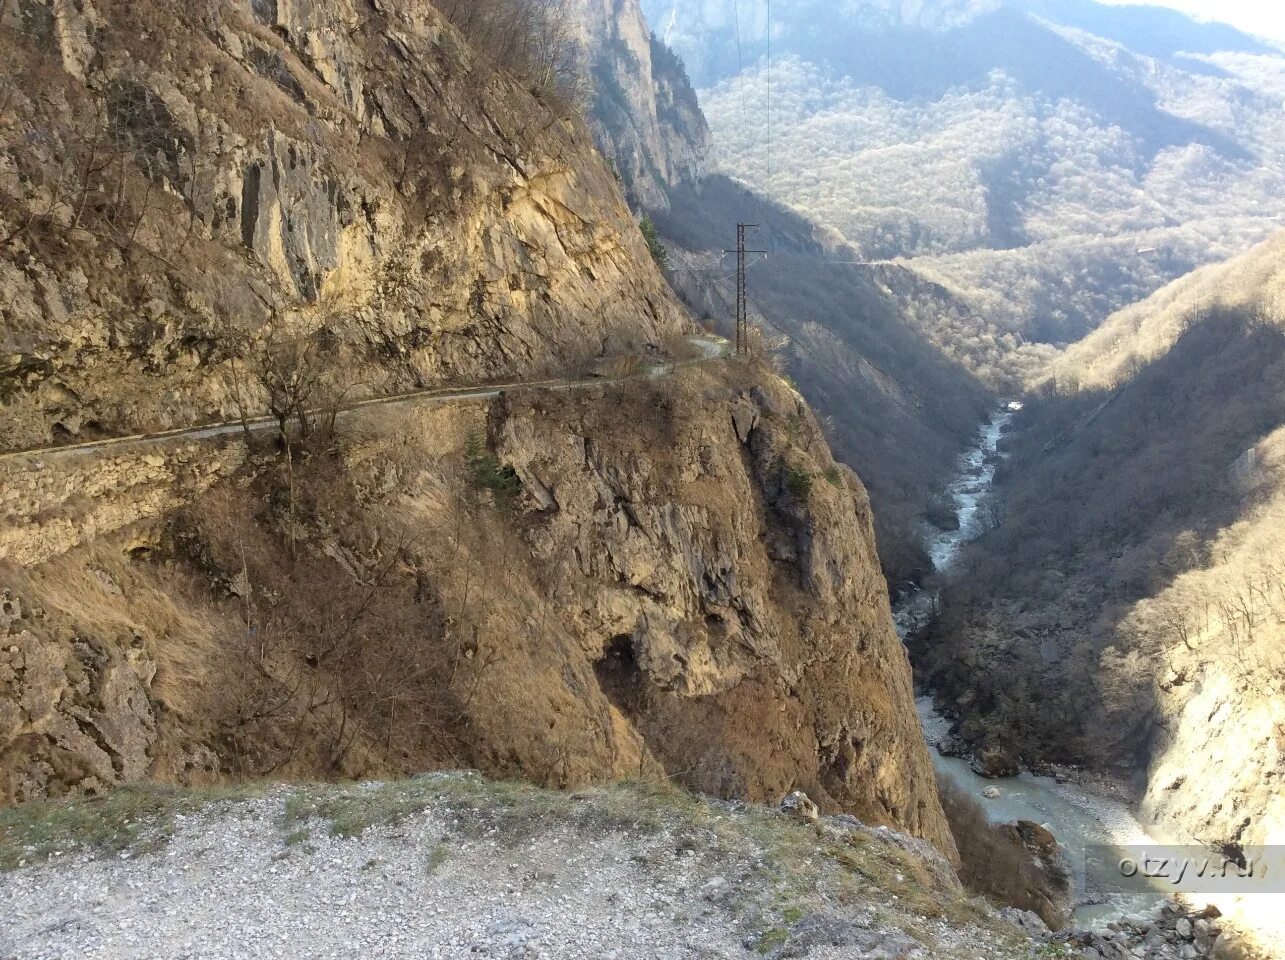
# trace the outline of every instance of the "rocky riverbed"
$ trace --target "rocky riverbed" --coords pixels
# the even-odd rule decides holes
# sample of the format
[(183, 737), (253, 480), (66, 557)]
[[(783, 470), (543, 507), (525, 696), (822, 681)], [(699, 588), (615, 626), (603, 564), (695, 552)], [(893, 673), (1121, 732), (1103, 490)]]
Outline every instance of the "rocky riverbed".
[[(1048, 935), (1031, 923), (1031, 932), (1050, 943), (1072, 948), (1088, 960), (1138, 958), (1189, 960), (1200, 957), (1280, 956), (1278, 938), (1264, 930), (1263, 913), (1274, 911), (1262, 899), (1285, 900), (1272, 894), (1249, 897), (1210, 897), (1195, 904), (1164, 899), (1168, 891), (1159, 883), (1122, 892), (1114, 851), (1123, 854), (1129, 845), (1156, 844), (1156, 829), (1147, 827), (1134, 815), (1132, 800), (1119, 784), (1084, 775), (1080, 771), (1019, 769), (1014, 760), (970, 756), (952, 733), (952, 722), (936, 710), (931, 696), (923, 695), (916, 701), (938, 775), (978, 801), (993, 824), (1027, 820), (1048, 826), (1064, 849), (1078, 899), (1072, 931)], [(937, 570), (948, 572), (962, 546), (982, 532), (996, 469), (1003, 456), (999, 445), (1014, 416), (1005, 408), (983, 428), (978, 444), (965, 454), (948, 495), (958, 511), (959, 523), (933, 532), (930, 548)], [(923, 627), (935, 613), (935, 595), (931, 588), (912, 591), (901, 598), (893, 612), (901, 636)], [(1220, 906), (1229, 914), (1221, 921)]]
[(1166, 902), (1157, 912), (1116, 919), (1101, 929), (1073, 933), (1057, 941), (1078, 947), (1085, 960), (1133, 960), (1137, 958), (1154, 958), (1158, 960), (1194, 960), (1205, 957), (1233, 957), (1238, 955), (1230, 937), (1223, 934), (1219, 910), (1208, 907), (1192, 911), (1175, 902)]

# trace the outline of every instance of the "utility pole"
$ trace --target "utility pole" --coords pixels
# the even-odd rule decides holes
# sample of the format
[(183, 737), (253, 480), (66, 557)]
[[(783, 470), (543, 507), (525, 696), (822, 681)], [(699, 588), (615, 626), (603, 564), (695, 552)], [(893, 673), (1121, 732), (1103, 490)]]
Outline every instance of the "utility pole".
[(737, 284), (736, 348), (737, 355), (749, 355), (748, 323), (747, 270), (747, 254), (768, 254), (767, 250), (746, 250), (746, 239), (748, 231), (760, 229), (758, 224), (737, 224), (737, 246), (735, 251), (724, 251), (728, 253), (736, 252), (738, 259)]

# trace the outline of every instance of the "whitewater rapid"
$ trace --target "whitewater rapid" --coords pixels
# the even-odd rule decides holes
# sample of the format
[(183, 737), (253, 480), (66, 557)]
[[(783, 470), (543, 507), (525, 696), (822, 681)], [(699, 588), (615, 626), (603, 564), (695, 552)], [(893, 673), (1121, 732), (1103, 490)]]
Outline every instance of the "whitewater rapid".
[[(1026, 819), (1049, 827), (1066, 850), (1077, 896), (1076, 925), (1093, 925), (1155, 907), (1167, 894), (1160, 884), (1150, 891), (1104, 893), (1119, 886), (1119, 860), (1128, 854), (1124, 847), (1156, 843), (1152, 833), (1140, 823), (1124, 803), (1102, 797), (1073, 784), (1025, 773), (1013, 778), (992, 781), (976, 775), (966, 760), (941, 755), (935, 747), (950, 734), (951, 722), (936, 711), (930, 696), (921, 696), (916, 702), (938, 775), (977, 800), (994, 824)], [(947, 493), (958, 507), (959, 529), (950, 531), (930, 530), (929, 551), (938, 573), (949, 572), (963, 547), (985, 531), (987, 508), (998, 466), (1001, 461), (1000, 442), (1016, 415), (1005, 407), (983, 427), (978, 443), (961, 458), (958, 472)], [(920, 588), (905, 594), (894, 607), (894, 618), (901, 637), (926, 624), (936, 612), (935, 592)], [(985, 798), (987, 787), (999, 787), (999, 798)]]

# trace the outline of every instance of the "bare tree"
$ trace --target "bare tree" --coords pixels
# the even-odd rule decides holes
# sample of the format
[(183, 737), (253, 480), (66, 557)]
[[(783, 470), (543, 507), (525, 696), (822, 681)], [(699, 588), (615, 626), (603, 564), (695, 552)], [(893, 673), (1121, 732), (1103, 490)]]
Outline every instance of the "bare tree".
[(328, 395), (330, 364), (328, 351), (319, 336), (305, 336), (279, 333), (272, 327), (258, 346), (254, 362), (259, 381), (266, 394), (268, 413), (277, 421), (280, 440), (284, 448), (290, 448), (292, 437), (291, 424), (297, 424), (300, 438), (306, 441), (314, 432), (314, 416)]
[(575, 15), (568, 0), (440, 0), (437, 6), (471, 44), (497, 68), (509, 72), (530, 86), (534, 93), (556, 93), (574, 105), (581, 104), (585, 91), (583, 52), (576, 27)]

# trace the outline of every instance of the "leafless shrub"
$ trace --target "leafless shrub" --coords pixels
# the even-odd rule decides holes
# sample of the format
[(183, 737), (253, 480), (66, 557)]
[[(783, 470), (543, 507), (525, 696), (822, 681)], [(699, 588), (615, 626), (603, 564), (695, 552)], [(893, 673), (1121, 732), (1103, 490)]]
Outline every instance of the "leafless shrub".
[[(230, 754), (239, 758), (245, 774), (262, 775), (289, 770), (343, 774), (370, 763), (400, 770), (407, 757), (457, 757), (470, 698), (499, 657), (498, 648), (458, 621), (466, 611), (450, 610), (426, 571), (419, 546), (401, 537), (359, 551), (335, 539), (333, 509), (353, 497), (343, 466), (321, 455), (298, 465), (299, 503), (287, 511), (280, 506), (282, 484), (266, 474), (267, 513), (255, 513), (261, 498), (211, 496), (184, 521), (192, 528), (185, 540), (195, 559), (223, 581), (242, 622), (229, 651), (243, 675), (225, 704), (223, 724)], [(311, 530), (304, 545), (285, 527)]]
[(583, 56), (573, 10), (568, 0), (441, 0), (437, 5), (473, 46), (497, 68), (513, 74), (538, 94), (556, 94), (572, 105), (579, 105), (583, 100), (585, 89)]
[(992, 824), (979, 804), (950, 782), (938, 779), (939, 796), (961, 858), (960, 877), (965, 886), (1002, 904), (1037, 913), (1054, 929), (1067, 919), (1051, 908), (1055, 888), (1067, 882), (1067, 876), (1051, 875), (1022, 843), (1011, 826)]

